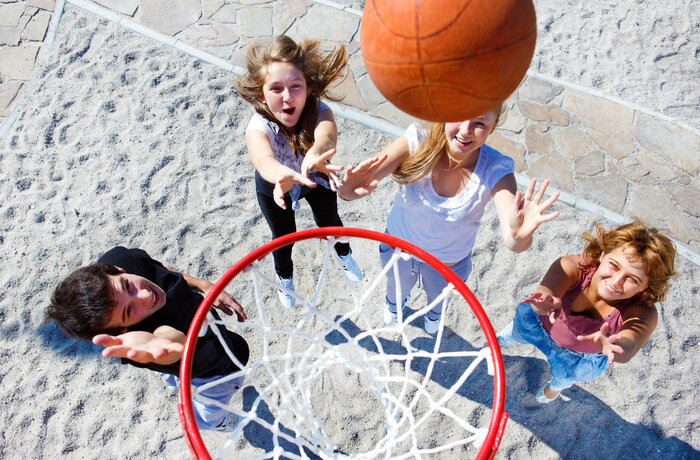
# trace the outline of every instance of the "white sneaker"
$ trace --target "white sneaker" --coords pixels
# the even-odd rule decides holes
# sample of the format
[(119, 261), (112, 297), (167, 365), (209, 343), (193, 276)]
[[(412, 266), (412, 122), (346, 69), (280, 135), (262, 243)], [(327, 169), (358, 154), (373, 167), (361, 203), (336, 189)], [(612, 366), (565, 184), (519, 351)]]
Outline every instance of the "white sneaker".
[(230, 432), (234, 431), (242, 419), (243, 418), (232, 412), (228, 412), (220, 424), (210, 430), (224, 432)]
[(434, 320), (430, 319), (427, 314), (424, 317), (424, 329), (427, 333), (432, 335), (436, 334), (439, 328), (440, 317)]
[(350, 252), (344, 256), (339, 256), (342, 266), (344, 270), (347, 274), (349, 279), (353, 282), (358, 282), (362, 280), (363, 275), (361, 269), (352, 257), (352, 252)]
[[(281, 289), (278, 289), (278, 296), (281, 303), (284, 308), (288, 309), (292, 309), (295, 304), (295, 298), (290, 294), (286, 292)], [(293, 276), (290, 278), (283, 278), (278, 275), (278, 279), (281, 286), (289, 290), (290, 291), (294, 291)]]
[(385, 304), (384, 315), (384, 321), (386, 325), (396, 324), (397, 320), (397, 312), (391, 312), (388, 304)]

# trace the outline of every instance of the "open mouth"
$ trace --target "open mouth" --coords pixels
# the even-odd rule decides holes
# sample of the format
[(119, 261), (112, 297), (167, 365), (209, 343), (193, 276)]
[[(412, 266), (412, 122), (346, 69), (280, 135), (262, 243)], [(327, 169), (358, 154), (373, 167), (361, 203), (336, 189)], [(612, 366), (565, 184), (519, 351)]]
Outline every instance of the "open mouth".
[(461, 139), (463, 138), (455, 137), (455, 140), (462, 146), (466, 146), (470, 145), (472, 141)]
[(296, 108), (293, 107), (289, 108), (283, 109), (283, 112), (288, 115), (292, 115), (294, 113), (295, 109)]

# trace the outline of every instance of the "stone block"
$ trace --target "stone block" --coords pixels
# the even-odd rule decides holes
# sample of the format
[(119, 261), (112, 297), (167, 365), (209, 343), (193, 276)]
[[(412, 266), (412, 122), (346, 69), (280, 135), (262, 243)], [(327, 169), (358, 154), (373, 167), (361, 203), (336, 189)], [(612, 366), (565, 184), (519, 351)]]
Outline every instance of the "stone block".
[(225, 0), (202, 0), (202, 13), (204, 17), (209, 18), (218, 11), (222, 7), (226, 4)]
[(683, 185), (671, 182), (668, 182), (663, 185), (663, 188), (679, 208), (683, 211), (695, 217), (700, 217), (700, 189), (687, 185)]
[(593, 176), (602, 172), (605, 170), (604, 159), (604, 153), (598, 150), (596, 150), (578, 158), (573, 161), (573, 168), (575, 173), (586, 176)]
[(4, 117), (10, 116), (11, 108), (12, 104), (16, 97), (19, 91), (23, 85), (23, 82), (14, 80), (16, 81), (8, 81), (0, 83), (0, 114)]
[(364, 111), (368, 108), (363, 97), (354, 80), (354, 79), (351, 73), (344, 80), (337, 85), (331, 87), (330, 90), (331, 94), (339, 96), (344, 96), (342, 103)]
[(524, 129), (528, 121), (522, 114), (515, 108), (502, 114), (502, 121), (498, 127), (498, 128), (516, 133), (520, 133)]
[(643, 185), (630, 190), (626, 215), (640, 218), (647, 224), (670, 232), (671, 236), (685, 243), (700, 240), (700, 235), (697, 228), (692, 223), (665, 193), (660, 187)]
[(539, 156), (530, 166), (527, 171), (527, 175), (531, 177), (537, 177), (540, 181), (550, 177), (551, 182), (554, 187), (564, 191), (571, 192), (573, 188), (573, 182), (570, 164), (558, 155), (550, 154)]
[(377, 106), (369, 112), (369, 114), (395, 124), (403, 128), (407, 127), (412, 123), (418, 122), (421, 123), (421, 121), (401, 111), (390, 103), (386, 102)]
[(575, 126), (570, 126), (565, 128), (553, 129), (552, 136), (562, 156), (572, 160), (583, 154), (588, 152), (594, 148), (594, 144), (592, 142), (581, 129)]
[(226, 4), (218, 10), (209, 18), (212, 20), (221, 23), (229, 23), (231, 24), (236, 23), (238, 9), (236, 5), (232, 4)]
[(525, 144), (529, 153), (546, 154), (552, 153), (557, 149), (551, 136), (551, 132), (548, 131), (544, 125), (529, 125), (525, 130)]
[(629, 107), (598, 97), (568, 88), (564, 92), (563, 96), (562, 108), (578, 115), (583, 125), (604, 134), (616, 136), (620, 141), (631, 143), (634, 137), (633, 132), (634, 110)]
[(360, 51), (354, 53), (350, 53), (349, 47), (346, 51), (347, 51), (349, 55), (348, 60), (348, 65), (352, 71), (354, 75), (358, 78), (362, 76), (367, 74), (366, 68)]
[(645, 148), (663, 157), (692, 176), (700, 176), (700, 136), (684, 128), (667, 121), (640, 112), (636, 125), (635, 134), (637, 142)]
[(19, 3), (14, 4), (6, 4), (2, 6), (2, 14), (0, 14), (0, 26), (15, 26), (19, 25), (19, 20), (24, 12), (25, 6)]
[(289, 11), (285, 6), (278, 3), (275, 3), (273, 7), (272, 22), (273, 31), (273, 35), (286, 34), (296, 19), (296, 16)]
[(622, 175), (615, 174), (610, 175), (588, 178), (579, 178), (576, 182), (575, 188), (576, 194), (601, 206), (617, 213), (621, 213), (626, 202), (628, 187), (628, 183)]
[(356, 84), (366, 103), (367, 107), (371, 108), (376, 106), (386, 101), (386, 100), (373, 83), (367, 74), (366, 74), (357, 79)]
[(172, 36), (180, 32), (198, 21), (201, 16), (201, 5), (200, 0), (141, 0), (137, 15), (140, 23), (157, 31)]
[(20, 41), (20, 34), (21, 30), (19, 26), (0, 26), (0, 46), (17, 46)]
[(622, 160), (616, 165), (622, 174), (628, 179), (633, 182), (642, 182), (645, 176), (649, 175), (650, 171), (644, 166), (639, 164), (636, 158), (632, 157), (627, 157)]
[(137, 9), (139, 5), (139, 0), (93, 0), (94, 2), (99, 4), (107, 8), (122, 14), (129, 16), (133, 16)]
[(28, 23), (22, 33), (22, 39), (29, 41), (43, 41), (51, 18), (51, 13), (47, 11), (41, 11), (34, 15)]
[(237, 23), (239, 27), (239, 35), (249, 37), (269, 37), (273, 35), (272, 20), (272, 8), (268, 6), (246, 6), (239, 10)]
[[(30, 6), (44, 10), (49, 11), (53, 11), (55, 6), (55, 0), (24, 0), (25, 5)], [(124, 0), (119, 0), (122, 1)]]
[(670, 181), (677, 178), (679, 175), (675, 170), (662, 159), (646, 151), (643, 151), (635, 155), (637, 162), (645, 166), (650, 172), (653, 175), (657, 178), (663, 181)]
[(335, 42), (350, 42), (359, 29), (360, 17), (320, 4), (315, 4), (308, 9), (307, 14), (298, 20), (293, 27), (295, 36), (334, 41)]
[(523, 83), (518, 90), (518, 96), (523, 99), (531, 100), (541, 104), (548, 104), (565, 89), (562, 86), (554, 84), (533, 76), (527, 76), (526, 80)]
[(282, 0), (282, 3), (289, 11), (292, 14), (296, 17), (301, 17), (306, 14), (308, 7), (312, 4), (311, 0)]
[(570, 123), (570, 117), (569, 113), (557, 107), (524, 101), (518, 101), (516, 105), (517, 105), (522, 115), (532, 120), (540, 122), (544, 122), (551, 125), (566, 126)]
[(28, 44), (12, 47), (0, 47), (0, 71), (1, 81), (12, 80), (29, 80), (35, 63), (36, 57), (40, 47), (39, 45)]
[(524, 171), (527, 167), (524, 157), (525, 153), (525, 147), (522, 143), (516, 142), (507, 138), (497, 131), (501, 128), (499, 128), (488, 137), (487, 144), (502, 153), (514, 159), (515, 164), (514, 168), (516, 172)]
[(591, 128), (585, 128), (586, 133), (598, 146), (600, 148), (609, 155), (619, 160), (633, 153), (635, 149), (634, 142), (623, 142), (613, 134), (601, 133)]

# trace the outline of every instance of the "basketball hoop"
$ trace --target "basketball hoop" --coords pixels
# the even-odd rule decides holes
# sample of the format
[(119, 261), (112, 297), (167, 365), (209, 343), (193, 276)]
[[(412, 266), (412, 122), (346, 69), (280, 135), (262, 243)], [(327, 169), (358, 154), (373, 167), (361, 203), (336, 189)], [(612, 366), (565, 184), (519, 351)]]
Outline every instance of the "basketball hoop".
[[(505, 372), (496, 336), (484, 311), (468, 287), (445, 265), (423, 250), (403, 240), (384, 233), (345, 227), (323, 227), (285, 235), (257, 248), (232, 266), (213, 287), (201, 304), (189, 329), (181, 361), (179, 413), (185, 438), (195, 458), (211, 459), (210, 452), (217, 452), (217, 458), (311, 458), (421, 458), (435, 454), (461, 458), (490, 459), (496, 454), (508, 415), (505, 411)], [(201, 397), (191, 383), (192, 360), (200, 330), (209, 327), (216, 333), (232, 362), (240, 364), (222, 339), (221, 328), (231, 329), (249, 341), (251, 361), (232, 377), (246, 377), (238, 399), (226, 405)], [(385, 276), (396, 276), (395, 262), (412, 257), (430, 265), (447, 280), (447, 287), (430, 306), (419, 300), (404, 312), (399, 308), (397, 323), (386, 325), (383, 319)], [(465, 298), (483, 333), (487, 346), (477, 350), (441, 349), (450, 315), (464, 314), (464, 308), (445, 308), (450, 301)], [(277, 292), (280, 288), (271, 263), (263, 260), (273, 251), (295, 242), (295, 308), (287, 311), (279, 303)], [(370, 255), (364, 258), (365, 279), (356, 285), (348, 279), (333, 248), (338, 241), (351, 241), (356, 259), (363, 250), (376, 256), (378, 241), (394, 248), (391, 260), (384, 268)], [(198, 429), (192, 405), (193, 397), (229, 410), (241, 420), (231, 434), (208, 432), (203, 436)], [(226, 288), (245, 306), (248, 320), (241, 324), (232, 319), (215, 320), (209, 313), (216, 298)], [(486, 405), (472, 401), (463, 394), (469, 376), (481, 383), (485, 379), (494, 383), (491, 415), (485, 414)], [(436, 337), (429, 336), (413, 323), (438, 303), (443, 302), (443, 312)], [(243, 451), (234, 443), (242, 432), (252, 445), (256, 440), (250, 437), (263, 431), (272, 439), (263, 449)], [(449, 364), (460, 368), (457, 372), (450, 367), (449, 378), (438, 378), (438, 370)], [(462, 404), (477, 408), (466, 412)], [(351, 395), (341, 392), (351, 386)]]

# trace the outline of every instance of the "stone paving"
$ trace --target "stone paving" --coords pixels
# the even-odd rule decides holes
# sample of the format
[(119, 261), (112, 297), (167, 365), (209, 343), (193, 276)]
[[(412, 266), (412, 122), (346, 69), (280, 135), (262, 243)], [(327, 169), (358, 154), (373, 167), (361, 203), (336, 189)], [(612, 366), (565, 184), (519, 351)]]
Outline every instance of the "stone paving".
[[(489, 143), (515, 159), (517, 171), (524, 177), (549, 177), (562, 194), (562, 201), (620, 223), (635, 216), (666, 231), (680, 243), (683, 254), (700, 264), (700, 134), (682, 123), (633, 105), (619, 102), (590, 90), (530, 72), (525, 81), (507, 102), (507, 116)], [(395, 134), (413, 120), (389, 104), (374, 87), (365, 70), (359, 46), (359, 29), (363, 0), (340, 0), (336, 3), (318, 0), (67, 0), (66, 8), (82, 7), (131, 27), (156, 38), (171, 37), (194, 48), (199, 57), (208, 55), (230, 64), (243, 66), (246, 46), (253, 40), (284, 33), (296, 38), (307, 37), (322, 40), (326, 49), (343, 42), (348, 52), (350, 76), (336, 91), (345, 95), (344, 103), (367, 124), (390, 123)], [(29, 80), (56, 4), (62, 8), (63, 3), (50, 0), (0, 0), (0, 122), (8, 118), (20, 100), (24, 83)]]

